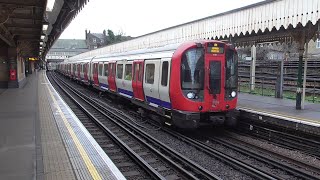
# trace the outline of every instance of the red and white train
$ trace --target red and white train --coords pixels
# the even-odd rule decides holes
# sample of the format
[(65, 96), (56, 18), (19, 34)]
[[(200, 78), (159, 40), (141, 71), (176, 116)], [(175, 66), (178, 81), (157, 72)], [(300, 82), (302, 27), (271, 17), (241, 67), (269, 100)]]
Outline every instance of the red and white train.
[(225, 122), (233, 123), (234, 119), (234, 114), (237, 102), (237, 88), (238, 84), (237, 69), (237, 63), (238, 59), (236, 51), (233, 46), (227, 43), (213, 40), (205, 40), (201, 41), (194, 41), (157, 48), (136, 50), (122, 53), (104, 54), (89, 58), (79, 59), (75, 56), (58, 65), (57, 70), (61, 73), (85, 84), (91, 86), (119, 97), (123, 97), (147, 111), (153, 111), (163, 116), (166, 122), (181, 128), (196, 128), (202, 125), (222, 124)]

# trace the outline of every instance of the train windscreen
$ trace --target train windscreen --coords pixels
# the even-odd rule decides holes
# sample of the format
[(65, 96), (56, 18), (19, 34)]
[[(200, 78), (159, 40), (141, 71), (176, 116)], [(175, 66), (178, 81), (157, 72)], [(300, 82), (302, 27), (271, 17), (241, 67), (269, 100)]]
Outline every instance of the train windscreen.
[(227, 99), (231, 99), (235, 97), (231, 96), (232, 92), (237, 92), (238, 81), (237, 64), (237, 55), (235, 51), (230, 49), (228, 49), (226, 53), (226, 71), (225, 73), (226, 77), (225, 88), (226, 92), (225, 96)]
[(204, 81), (205, 74), (204, 67), (204, 49), (202, 48), (194, 48), (188, 50), (183, 54), (181, 64), (181, 86), (183, 91), (186, 96), (190, 99), (198, 100), (198, 101), (203, 99)]

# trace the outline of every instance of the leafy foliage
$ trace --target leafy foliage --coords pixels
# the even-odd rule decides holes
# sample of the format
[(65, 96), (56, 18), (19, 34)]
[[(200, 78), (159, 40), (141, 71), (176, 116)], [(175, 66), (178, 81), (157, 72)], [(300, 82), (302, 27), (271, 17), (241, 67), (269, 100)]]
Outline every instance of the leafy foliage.
[(132, 37), (130, 36), (125, 36), (123, 32), (122, 31), (118, 32), (119, 33), (115, 35), (113, 31), (109, 29), (108, 28), (107, 33), (105, 39), (105, 43), (106, 41), (105, 45), (108, 45), (117, 43), (125, 41), (132, 39)]

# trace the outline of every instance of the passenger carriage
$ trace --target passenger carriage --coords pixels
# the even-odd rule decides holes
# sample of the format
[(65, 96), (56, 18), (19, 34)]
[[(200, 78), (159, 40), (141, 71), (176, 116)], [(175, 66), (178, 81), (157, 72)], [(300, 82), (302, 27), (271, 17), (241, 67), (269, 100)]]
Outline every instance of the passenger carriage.
[(122, 53), (104, 54), (80, 60), (75, 57), (65, 62), (67, 66), (70, 65), (74, 68), (71, 76), (80, 81), (85, 82), (102, 91), (109, 92), (128, 99), (137, 105), (148, 111), (153, 111), (165, 117), (166, 122), (184, 128), (196, 128), (202, 125), (222, 124), (227, 120), (232, 119), (237, 101), (237, 54), (233, 46), (224, 42), (207, 40), (170, 45), (163, 47), (157, 48), (136, 50)]

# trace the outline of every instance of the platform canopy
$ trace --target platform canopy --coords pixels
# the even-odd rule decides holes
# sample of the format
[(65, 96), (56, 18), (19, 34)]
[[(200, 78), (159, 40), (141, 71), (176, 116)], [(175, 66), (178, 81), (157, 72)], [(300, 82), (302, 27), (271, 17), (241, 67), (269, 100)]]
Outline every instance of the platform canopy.
[[(261, 2), (222, 13), (218, 14), (213, 13), (214, 15), (186, 23), (181, 24), (144, 35), (128, 41), (112, 45), (85, 53), (79, 56), (79, 58), (83, 57), (94, 56), (101, 53), (120, 52), (137, 49), (164, 46), (168, 44), (178, 43), (191, 40), (206, 39), (228, 40), (234, 43), (238, 46), (243, 46), (250, 45), (257, 43), (276, 41), (284, 42), (289, 41), (302, 41), (306, 39), (316, 38), (316, 35), (320, 28), (318, 28), (320, 16), (320, 0), (266, 0)], [(308, 37), (300, 38), (303, 34)]]
[(30, 57), (45, 56), (45, 55), (58, 37), (87, 2), (89, 0), (0, 0), (0, 43), (9, 47), (16, 47), (18, 53), (22, 56)]

